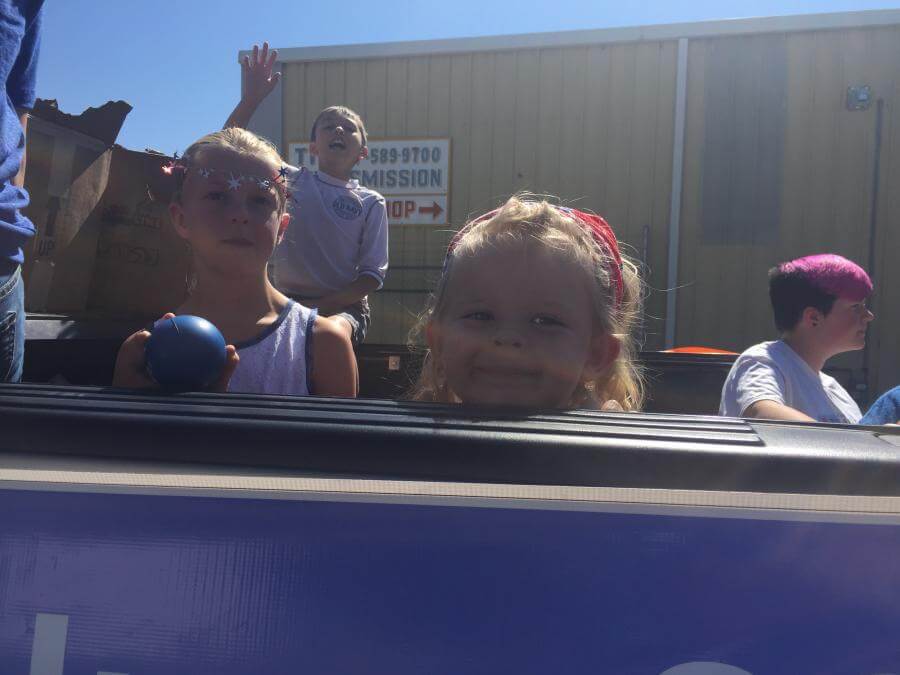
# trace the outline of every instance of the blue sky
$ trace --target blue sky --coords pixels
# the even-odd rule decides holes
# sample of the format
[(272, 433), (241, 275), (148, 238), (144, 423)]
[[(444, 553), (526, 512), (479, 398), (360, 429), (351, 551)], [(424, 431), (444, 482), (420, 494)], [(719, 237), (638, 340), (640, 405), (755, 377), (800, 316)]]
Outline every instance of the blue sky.
[(220, 126), (239, 96), (238, 50), (266, 39), (273, 45), (284, 47), (380, 42), (596, 28), (730, 18), (893, 8), (900, 8), (900, 1), (846, 0), (710, 0), (625, 2), (617, 0), (453, 0), (441, 2), (385, 0), (381, 2), (254, 2), (246, 0), (47, 0), (42, 54), (38, 75), (38, 95), (58, 99), (62, 110), (74, 113), (110, 100), (124, 99), (134, 106), (118, 140), (124, 146), (139, 149), (150, 147), (169, 152), (186, 147), (192, 140)]

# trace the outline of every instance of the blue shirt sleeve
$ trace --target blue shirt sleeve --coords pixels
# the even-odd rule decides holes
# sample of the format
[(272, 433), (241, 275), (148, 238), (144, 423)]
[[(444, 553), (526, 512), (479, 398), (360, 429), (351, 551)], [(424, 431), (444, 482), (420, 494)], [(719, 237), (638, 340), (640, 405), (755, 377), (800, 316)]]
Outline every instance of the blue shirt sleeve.
[(42, 2), (34, 3), (36, 10), (25, 27), (25, 31), (20, 44), (19, 53), (7, 80), (6, 86), (7, 94), (15, 107), (21, 109), (30, 109), (34, 106), (36, 95), (36, 73), (40, 48), (43, 11)]
[(872, 425), (895, 424), (900, 422), (900, 387), (896, 387), (882, 395), (872, 406), (859, 423), (865, 425)]

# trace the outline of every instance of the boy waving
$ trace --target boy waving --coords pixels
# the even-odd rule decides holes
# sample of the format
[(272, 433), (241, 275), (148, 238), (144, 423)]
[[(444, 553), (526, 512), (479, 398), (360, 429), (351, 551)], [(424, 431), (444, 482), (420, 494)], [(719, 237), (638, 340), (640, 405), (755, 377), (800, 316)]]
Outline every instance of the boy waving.
[[(291, 193), (289, 204), (292, 220), (284, 239), (274, 254), (275, 284), (281, 291), (305, 305), (318, 308), (321, 315), (336, 318), (355, 345), (364, 341), (370, 320), (367, 295), (382, 286), (388, 265), (388, 224), (384, 198), (378, 193), (362, 186), (350, 175), (357, 163), (368, 156), (366, 130), (362, 119), (357, 113), (343, 106), (330, 106), (319, 113), (312, 126), (310, 152), (318, 161), (317, 171), (287, 166), (285, 177)], [(254, 45), (253, 54), (242, 60), (244, 86), (241, 99), (224, 126), (246, 127), (258, 106), (277, 84), (281, 74), (272, 72), (278, 55), (264, 43), (261, 50)]]

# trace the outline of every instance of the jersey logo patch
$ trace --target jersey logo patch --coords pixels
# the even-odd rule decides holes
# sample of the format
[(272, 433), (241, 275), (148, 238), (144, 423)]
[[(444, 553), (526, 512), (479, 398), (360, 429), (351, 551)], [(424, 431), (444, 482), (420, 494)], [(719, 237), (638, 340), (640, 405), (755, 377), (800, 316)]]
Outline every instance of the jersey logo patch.
[(332, 204), (332, 208), (337, 216), (345, 220), (352, 220), (358, 218), (362, 212), (362, 205), (358, 200), (353, 197), (345, 195), (341, 195), (336, 198)]

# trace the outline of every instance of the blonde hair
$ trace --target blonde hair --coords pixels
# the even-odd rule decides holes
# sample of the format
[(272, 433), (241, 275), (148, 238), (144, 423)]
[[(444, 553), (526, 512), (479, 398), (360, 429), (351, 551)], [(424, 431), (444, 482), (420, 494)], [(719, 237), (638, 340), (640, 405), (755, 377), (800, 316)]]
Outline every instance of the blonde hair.
[[(188, 169), (194, 164), (198, 156), (204, 149), (212, 147), (225, 149), (257, 158), (270, 161), (276, 166), (281, 167), (284, 163), (278, 150), (271, 142), (245, 129), (238, 127), (228, 127), (218, 131), (205, 135), (190, 145), (179, 160)], [(279, 211), (283, 212), (286, 205), (286, 191), (283, 187), (276, 190), (278, 196)], [(180, 201), (182, 196), (183, 182), (183, 173), (175, 190), (172, 201)]]
[[(640, 410), (644, 399), (643, 379), (634, 361), (636, 349), (632, 334), (641, 311), (642, 288), (636, 265), (623, 255), (621, 269), (621, 301), (617, 297), (618, 275), (612, 273), (617, 263), (608, 248), (597, 243), (588, 226), (549, 202), (526, 194), (512, 196), (497, 212), (470, 221), (462, 228), (455, 239), (434, 293), (410, 334), (410, 347), (417, 350), (427, 325), (440, 318), (445, 307), (448, 287), (453, 275), (454, 261), (475, 256), (487, 247), (511, 243), (536, 244), (563, 254), (592, 278), (594, 317), (601, 330), (616, 337), (620, 344), (619, 354), (612, 364), (595, 379), (578, 388), (568, 408), (598, 408), (609, 400), (615, 400), (626, 411)], [(426, 349), (421, 372), (409, 395), (414, 400), (450, 403), (460, 402), (447, 387), (439, 367), (430, 351)]]

